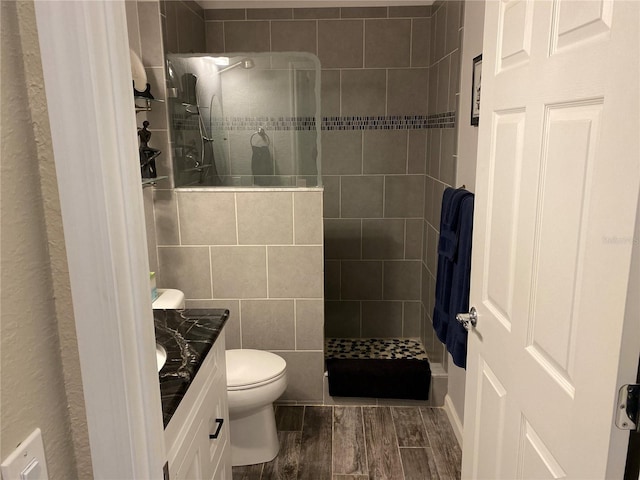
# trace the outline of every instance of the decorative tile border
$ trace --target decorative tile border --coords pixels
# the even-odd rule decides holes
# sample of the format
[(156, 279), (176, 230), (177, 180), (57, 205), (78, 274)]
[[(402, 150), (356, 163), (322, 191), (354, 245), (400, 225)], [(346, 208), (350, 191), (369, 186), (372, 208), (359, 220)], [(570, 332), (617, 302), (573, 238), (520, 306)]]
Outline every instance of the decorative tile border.
[(383, 116), (323, 117), (322, 124), (322, 130), (406, 130), (436, 128), (454, 128), (455, 124), (455, 112), (440, 113), (442, 114), (425, 115), (403, 116)]
[[(325, 131), (371, 130), (409, 130), (439, 128), (455, 128), (456, 112), (447, 112), (432, 115), (394, 116), (339, 116), (322, 118), (321, 129)], [(226, 131), (256, 131), (260, 126), (268, 131), (311, 131), (316, 130), (316, 121), (314, 117), (226, 117), (213, 120), (213, 127), (222, 129)], [(173, 120), (182, 123), (183, 127), (197, 128), (197, 121), (194, 117), (186, 119), (175, 115)]]
[(221, 128), (227, 131), (246, 130), (256, 130), (261, 127), (268, 131), (288, 131), (292, 130), (301, 131), (311, 131), (316, 130), (316, 121), (315, 117), (227, 117), (215, 119), (212, 123), (214, 128)]

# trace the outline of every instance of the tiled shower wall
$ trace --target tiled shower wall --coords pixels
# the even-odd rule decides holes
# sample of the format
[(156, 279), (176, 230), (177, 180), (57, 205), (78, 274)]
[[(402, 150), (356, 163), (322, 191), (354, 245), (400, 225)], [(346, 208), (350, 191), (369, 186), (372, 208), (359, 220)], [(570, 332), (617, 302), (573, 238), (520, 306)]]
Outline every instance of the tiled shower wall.
[[(446, 186), (456, 186), (457, 144), (457, 128), (436, 128), (428, 130), (428, 144), (423, 225), (424, 249), (422, 259), (422, 339), (432, 362), (442, 364), (446, 370), (446, 351), (444, 346), (437, 338), (433, 329), (431, 317), (435, 298), (435, 281), (437, 265), (437, 249), (442, 195)], [(447, 1), (434, 3), (431, 20), (432, 26), (429, 59), (429, 114), (447, 111), (458, 112), (460, 52), (464, 15), (463, 10), (464, 2), (454, 1)], [(457, 118), (457, 122), (470, 121), (466, 118)]]
[(177, 0), (167, 1), (163, 0), (159, 2), (162, 23), (162, 27), (164, 51), (167, 53), (200, 53), (204, 51), (205, 47), (205, 35), (204, 10), (194, 0)]
[[(462, 10), (460, 2), (439, 2), (431, 7), (400, 7), (252, 10), (205, 10), (207, 51), (214, 53), (229, 51), (301, 50), (318, 54), (322, 63), (323, 164), (328, 258), (326, 264), (327, 334), (336, 335), (368, 334), (421, 335), (433, 362), (444, 362), (444, 349), (434, 338), (430, 315), (434, 304), (436, 252), (441, 196), (446, 185), (455, 185), (455, 113), (457, 109), (459, 44)], [(156, 218), (147, 223), (163, 222), (164, 209), (175, 195), (170, 177), (155, 190)], [(145, 37), (148, 51), (162, 41), (153, 21), (146, 19), (140, 35), (145, 66), (155, 68), (145, 61)], [(158, 22), (165, 27), (165, 45), (170, 44), (168, 20), (179, 2), (139, 2), (156, 6)], [(169, 153), (168, 135), (160, 128), (150, 144)], [(176, 24), (177, 38), (190, 28), (185, 14)], [(386, 314), (361, 319), (374, 309)], [(150, 80), (164, 86), (164, 73), (158, 64), (162, 77)], [(166, 111), (163, 125), (161, 117), (156, 125), (166, 128)], [(389, 314), (399, 315), (389, 322)], [(163, 170), (171, 177), (170, 167)]]
[[(158, 188), (167, 189), (173, 188), (172, 159), (168, 126), (164, 56), (165, 50), (186, 53), (204, 50), (204, 11), (193, 1), (145, 1), (125, 1), (129, 43), (131, 50), (136, 53), (143, 63), (151, 89), (151, 93), (162, 102), (153, 102), (151, 111), (136, 113), (136, 121), (140, 129), (144, 120), (149, 121), (149, 129), (152, 135), (149, 145), (163, 152), (156, 161), (158, 175), (169, 177), (158, 182)], [(154, 197), (157, 190), (150, 188), (144, 188), (143, 193), (150, 271), (158, 271), (154, 210)], [(138, 158), (131, 161), (137, 162)]]
[(462, 2), (448, 0), (429, 7), (318, 8), (205, 10), (207, 51), (218, 53), (238, 51), (307, 51), (319, 56), (322, 68), (323, 159), (322, 164), (325, 193), (325, 262), (326, 336), (421, 336), (434, 362), (444, 363), (444, 350), (433, 334), (431, 314), (435, 292), (436, 254), (441, 199), (445, 186), (455, 185), (455, 114), (457, 107), (460, 31), (462, 27)]
[[(158, 162), (158, 174), (170, 177), (157, 183), (157, 188), (144, 188), (145, 213), (151, 270), (158, 271), (158, 286), (178, 288), (185, 292), (188, 307), (229, 308), (232, 314), (225, 331), (228, 348), (255, 348), (276, 351), (288, 362), (289, 386), (282, 399), (288, 401), (323, 402), (323, 324), (322, 195), (320, 190), (270, 191), (174, 191), (171, 161), (171, 147), (168, 133), (166, 104), (154, 103), (151, 112), (137, 114), (138, 124), (148, 118), (152, 135), (150, 145), (164, 151)], [(142, 1), (126, 3), (130, 43), (145, 65), (154, 97), (166, 100), (163, 49), (174, 54), (204, 51), (204, 23), (202, 10), (193, 2), (169, 2)]]
[(423, 251), (425, 175), (427, 171), (428, 133), (437, 126), (453, 127), (454, 113), (448, 101), (429, 109), (431, 52), (436, 41), (431, 7), (374, 7), (370, 8), (316, 8), (205, 10), (207, 51), (212, 53), (278, 51), (304, 51), (318, 55), (322, 69), (322, 171), (325, 190), (325, 332), (327, 336), (348, 337), (420, 336), (424, 314), (421, 302), (421, 263)]

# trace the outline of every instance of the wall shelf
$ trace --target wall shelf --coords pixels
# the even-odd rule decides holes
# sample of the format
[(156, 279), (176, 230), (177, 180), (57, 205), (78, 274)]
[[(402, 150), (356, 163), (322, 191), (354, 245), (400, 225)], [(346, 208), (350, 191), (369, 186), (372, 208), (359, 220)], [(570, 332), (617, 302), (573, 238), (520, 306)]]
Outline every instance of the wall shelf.
[(157, 176), (159, 177), (151, 178), (142, 178), (142, 187), (155, 186), (158, 181), (169, 178), (167, 177), (169, 176)]
[(134, 101), (135, 109), (136, 113), (143, 111), (151, 111), (152, 107), (151, 106), (153, 102), (164, 103), (164, 100), (158, 99), (152, 99), (147, 97), (139, 96), (134, 96)]

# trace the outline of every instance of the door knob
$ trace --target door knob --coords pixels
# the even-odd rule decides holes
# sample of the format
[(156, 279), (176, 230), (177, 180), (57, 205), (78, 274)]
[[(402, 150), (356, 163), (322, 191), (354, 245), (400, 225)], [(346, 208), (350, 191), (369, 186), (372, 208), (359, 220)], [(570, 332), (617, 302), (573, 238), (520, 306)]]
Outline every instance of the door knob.
[(471, 307), (469, 313), (458, 313), (456, 316), (456, 320), (464, 326), (465, 330), (469, 331), (476, 326), (477, 322), (477, 312), (475, 307)]

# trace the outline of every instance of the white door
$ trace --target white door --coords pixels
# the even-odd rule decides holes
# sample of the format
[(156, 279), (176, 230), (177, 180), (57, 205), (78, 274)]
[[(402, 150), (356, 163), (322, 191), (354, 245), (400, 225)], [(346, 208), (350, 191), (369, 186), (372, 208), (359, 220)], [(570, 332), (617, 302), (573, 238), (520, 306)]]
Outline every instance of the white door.
[(640, 1), (563, 0), (515, 1), (489, 0), (486, 5), (471, 293), (470, 304), (478, 309), (477, 327), (469, 335), (464, 432), (463, 478), (509, 478), (605, 478), (613, 420), (617, 375), (640, 178), (638, 43)]

